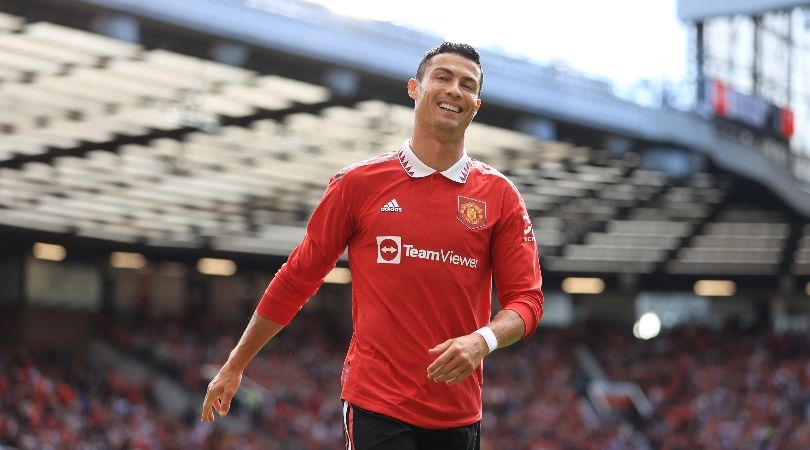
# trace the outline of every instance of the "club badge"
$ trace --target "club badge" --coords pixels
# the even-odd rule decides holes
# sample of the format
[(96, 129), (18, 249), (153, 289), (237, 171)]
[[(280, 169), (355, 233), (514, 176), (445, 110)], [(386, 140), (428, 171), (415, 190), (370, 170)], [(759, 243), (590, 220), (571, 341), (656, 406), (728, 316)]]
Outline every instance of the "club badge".
[(475, 229), (483, 227), (486, 225), (486, 203), (482, 201), (458, 195), (457, 219), (470, 229)]

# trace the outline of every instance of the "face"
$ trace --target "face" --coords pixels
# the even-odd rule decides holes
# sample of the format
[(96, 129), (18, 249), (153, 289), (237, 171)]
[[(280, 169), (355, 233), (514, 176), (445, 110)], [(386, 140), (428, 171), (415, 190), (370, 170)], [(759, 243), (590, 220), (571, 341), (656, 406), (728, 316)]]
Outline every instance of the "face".
[(461, 137), (482, 103), (478, 96), (481, 71), (474, 62), (460, 55), (449, 53), (443, 53), (433, 57), (426, 68), (422, 80), (410, 79), (408, 83), (409, 96), (415, 101), (415, 127), (426, 127), (436, 133), (451, 137)]

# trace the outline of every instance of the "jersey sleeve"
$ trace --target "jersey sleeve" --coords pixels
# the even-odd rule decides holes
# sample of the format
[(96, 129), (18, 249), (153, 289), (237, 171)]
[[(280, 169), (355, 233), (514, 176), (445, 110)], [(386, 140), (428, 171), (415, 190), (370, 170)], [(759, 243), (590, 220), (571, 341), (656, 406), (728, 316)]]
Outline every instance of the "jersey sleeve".
[(324, 194), (309, 220), (304, 237), (270, 282), (257, 307), (257, 312), (264, 317), (275, 322), (287, 325), (307, 301), (321, 286), (325, 277), (335, 265), (339, 257), (345, 250), (352, 232), (352, 223), (347, 205), (348, 190), (346, 177), (335, 176), (331, 178)]
[(494, 278), (498, 294), (498, 301), (503, 309), (513, 310), (521, 317), (525, 325), (524, 339), (533, 334), (539, 323), (543, 313), (542, 278), (537, 247), (530, 219), (523, 201), (519, 193), (510, 183), (510, 189), (505, 195), (502, 205), (503, 210), (501, 219), (495, 227), (491, 250), (491, 256)]

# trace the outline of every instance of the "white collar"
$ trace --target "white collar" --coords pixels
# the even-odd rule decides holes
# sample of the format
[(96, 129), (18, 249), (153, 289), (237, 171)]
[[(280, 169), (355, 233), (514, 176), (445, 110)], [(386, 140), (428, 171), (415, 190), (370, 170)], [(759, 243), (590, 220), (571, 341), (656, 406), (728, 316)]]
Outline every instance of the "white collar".
[[(428, 176), (436, 172), (436, 170), (428, 166), (418, 158), (411, 148), (410, 144), (410, 140), (406, 140), (402, 146), (397, 152), (398, 158), (403, 168), (409, 176), (416, 178), (420, 178)], [(441, 172), (442, 175), (453, 181), (464, 184), (468, 177), (472, 163), (471, 159), (467, 153), (466, 148), (464, 148), (461, 158), (453, 165), (449, 168)]]

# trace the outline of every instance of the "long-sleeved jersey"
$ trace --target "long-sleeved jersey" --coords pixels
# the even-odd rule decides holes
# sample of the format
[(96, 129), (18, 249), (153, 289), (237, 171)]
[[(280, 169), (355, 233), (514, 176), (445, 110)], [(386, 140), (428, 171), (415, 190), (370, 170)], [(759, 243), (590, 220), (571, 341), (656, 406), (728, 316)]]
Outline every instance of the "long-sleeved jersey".
[(493, 277), (502, 309), (514, 310), (525, 321), (525, 338), (534, 332), (542, 315), (541, 273), (534, 233), (523, 200), (513, 184), (494, 169), (464, 154), (455, 165), (439, 173), (418, 160), (407, 142), (399, 149), (348, 167), (334, 175), (308, 223), (305, 236), (270, 283), (256, 310), (265, 318), (286, 325), (316, 291), (347, 246), (352, 280), (353, 334), (341, 376), (342, 398), (357, 406), (424, 428), (447, 428), (471, 424), (481, 419), (483, 378), (480, 365), (464, 382), (450, 386), (427, 379), (427, 368), (435, 358), (427, 350), (448, 339), (466, 335), (487, 324), (491, 316), (491, 290)]

